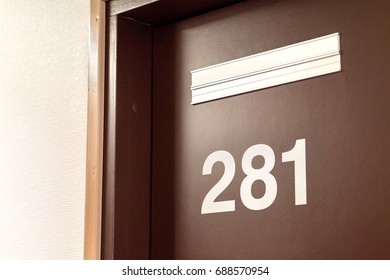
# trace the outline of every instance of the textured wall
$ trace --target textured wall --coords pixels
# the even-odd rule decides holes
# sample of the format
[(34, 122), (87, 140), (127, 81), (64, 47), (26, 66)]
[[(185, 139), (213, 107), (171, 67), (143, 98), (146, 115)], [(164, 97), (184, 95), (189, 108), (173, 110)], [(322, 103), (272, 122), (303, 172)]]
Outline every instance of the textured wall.
[(13, 1), (1, 1), (0, 10), (0, 250), (0, 259), (81, 259), (83, 255), (84, 206), (87, 109), (89, 0), (37, 0), (31, 1), (15, 0)]

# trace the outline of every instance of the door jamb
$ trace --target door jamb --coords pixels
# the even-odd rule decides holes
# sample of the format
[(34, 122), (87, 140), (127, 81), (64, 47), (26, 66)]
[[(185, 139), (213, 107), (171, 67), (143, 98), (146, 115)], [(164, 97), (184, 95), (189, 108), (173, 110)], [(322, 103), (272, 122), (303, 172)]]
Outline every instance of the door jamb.
[(97, 260), (101, 259), (102, 208), (103, 190), (103, 169), (104, 137), (104, 113), (105, 79), (106, 71), (105, 67), (106, 59), (106, 41), (107, 33), (106, 28), (110, 7), (115, 5), (121, 7), (123, 12), (140, 6), (149, 4), (159, 0), (90, 0), (90, 16), (89, 55), (88, 94), (87, 131), (86, 164), (85, 209), (84, 216), (84, 259), (93, 260)]
[[(105, 128), (105, 104), (105, 89), (107, 82), (107, 72), (106, 68), (109, 49), (107, 40), (109, 31), (108, 24), (108, 20), (111, 15), (118, 15), (142, 7), (150, 7), (154, 4), (164, 2), (169, 3), (169, 1), (163, 0), (90, 0), (90, 27), (89, 50), (89, 76), (88, 105), (87, 138), (86, 179), (85, 207), (84, 250), (84, 259), (102, 259), (102, 222), (104, 227), (103, 214), (103, 202), (105, 194), (103, 193), (104, 159), (104, 155)], [(229, 5), (243, 0), (220, 0), (219, 2), (225, 5)]]

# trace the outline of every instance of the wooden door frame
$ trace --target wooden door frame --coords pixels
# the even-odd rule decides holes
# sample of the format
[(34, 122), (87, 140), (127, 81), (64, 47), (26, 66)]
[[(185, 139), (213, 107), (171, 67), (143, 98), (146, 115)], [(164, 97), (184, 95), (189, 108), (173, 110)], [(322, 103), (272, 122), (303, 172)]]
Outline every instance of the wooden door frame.
[[(117, 36), (117, 17), (123, 15), (141, 23), (153, 27), (202, 13), (238, 2), (243, 0), (217, 0), (189, 5), (182, 5), (178, 9), (175, 2), (171, 0), (90, 0), (90, 27), (89, 50), (89, 81), (88, 104), (87, 141), (86, 177), (85, 219), (84, 242), (84, 259), (114, 259), (115, 219), (115, 178), (116, 159), (115, 155), (117, 138), (116, 137), (116, 118), (117, 110), (115, 102), (111, 102), (116, 99), (116, 78), (117, 56), (115, 47)], [(160, 8), (165, 6), (167, 13), (160, 13)]]
[(84, 259), (100, 259), (101, 245), (101, 217), (103, 154), (104, 120), (104, 89), (105, 81), (104, 77), (105, 73), (105, 50), (106, 2), (102, 0), (90, 0), (90, 24), (89, 47), (89, 69), (88, 92), (87, 134), (86, 182), (84, 236)]

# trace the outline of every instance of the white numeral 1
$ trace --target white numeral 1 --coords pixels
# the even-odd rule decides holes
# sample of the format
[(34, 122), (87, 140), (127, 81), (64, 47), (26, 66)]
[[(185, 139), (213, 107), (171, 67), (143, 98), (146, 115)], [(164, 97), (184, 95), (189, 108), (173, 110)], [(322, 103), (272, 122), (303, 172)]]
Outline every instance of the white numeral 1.
[(296, 141), (294, 148), (289, 151), (282, 153), (282, 161), (287, 162), (294, 161), (295, 187), (295, 205), (302, 205), (307, 204), (306, 183), (306, 156), (305, 139), (300, 139)]

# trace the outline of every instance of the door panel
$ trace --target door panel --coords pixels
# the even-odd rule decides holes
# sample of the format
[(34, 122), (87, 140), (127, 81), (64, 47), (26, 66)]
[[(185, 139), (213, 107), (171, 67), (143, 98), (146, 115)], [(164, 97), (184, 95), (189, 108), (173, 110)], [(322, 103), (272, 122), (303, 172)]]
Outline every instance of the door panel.
[[(390, 178), (387, 161), (390, 155), (390, 102), (387, 63), (390, 58), (388, 51), (390, 46), (388, 26), (389, 3), (381, 1), (249, 1), (216, 11), (155, 29), (153, 43), (153, 134), (152, 157), (152, 258), (159, 259), (377, 259), (390, 257)], [(191, 105), (191, 70), (227, 61), (329, 34), (337, 32), (341, 33), (342, 68), (340, 72), (197, 105)], [(271, 147), (275, 155), (275, 164), (271, 173), (278, 183), (276, 200), (267, 209), (254, 211), (247, 208), (240, 199), (240, 186), (246, 175), (242, 169), (242, 156), (248, 148), (258, 144), (265, 144)], [(226, 150), (234, 157), (235, 173), (230, 185), (218, 196), (217, 201), (235, 200), (235, 211), (201, 215), (202, 202), (207, 194), (223, 175), (225, 167), (219, 162), (214, 165), (210, 175), (202, 175), (203, 163), (212, 152)], [(282, 153), (291, 150), (298, 139), (306, 139), (307, 205), (295, 205), (294, 162), (282, 162)], [(254, 180), (251, 194), (256, 198), (263, 197), (266, 185), (260, 180)], [(262, 157), (258, 156), (252, 162), (254, 169), (265, 165)]]

